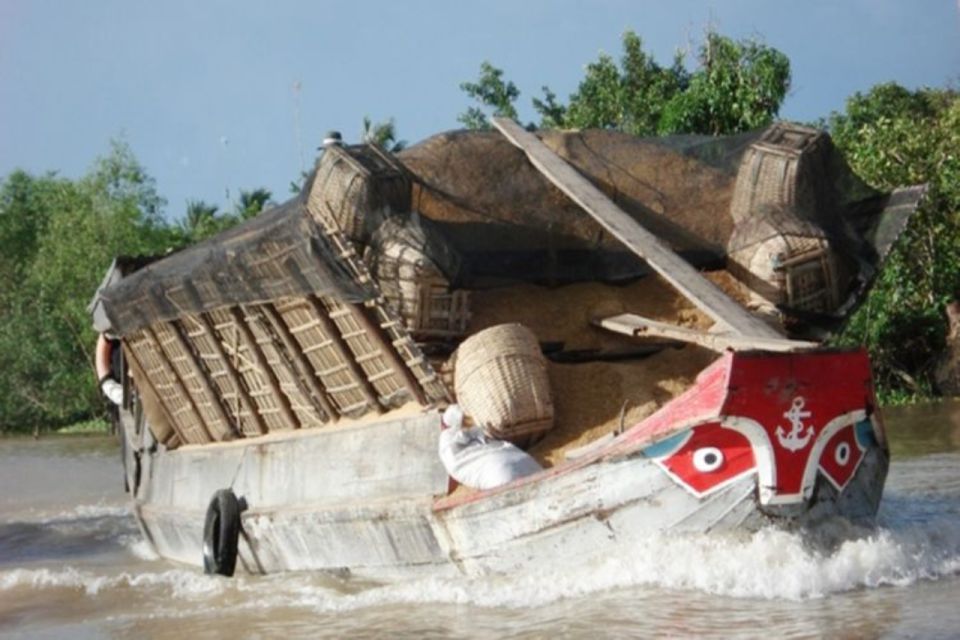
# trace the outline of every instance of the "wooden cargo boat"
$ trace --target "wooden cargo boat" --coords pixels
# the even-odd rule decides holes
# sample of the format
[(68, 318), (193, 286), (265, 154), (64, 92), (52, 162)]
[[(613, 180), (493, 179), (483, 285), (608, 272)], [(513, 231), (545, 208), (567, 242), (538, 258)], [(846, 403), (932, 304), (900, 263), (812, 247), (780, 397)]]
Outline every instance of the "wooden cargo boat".
[[(395, 157), (369, 145), (327, 148), (301, 195), (218, 237), (132, 271), (118, 260), (92, 303), (96, 327), (122, 340), (124, 397), (119, 412), (127, 482), (144, 536), (161, 556), (230, 575), (236, 561), (249, 573), (323, 569), (379, 578), (422, 572), (467, 573), (506, 571), (530, 563), (610, 553), (655, 531), (753, 530), (773, 523), (802, 528), (833, 517), (869, 522), (879, 508), (889, 456), (866, 353), (789, 339), (773, 318), (821, 338), (854, 307), (923, 193), (919, 187), (881, 195), (840, 175), (828, 136), (786, 124), (730, 141), (725, 170), (718, 162), (718, 141), (685, 139), (683, 149), (606, 132), (532, 135), (508, 121), (496, 120), (501, 133), (447, 133)], [(455, 400), (489, 428), (485, 402), (508, 414), (496, 434), (529, 448), (545, 469), (488, 490), (457, 488), (438, 456), (442, 409)], [(551, 362), (523, 357), (553, 388), (553, 395), (530, 391), (525, 369), (511, 370), (507, 386), (466, 388), (464, 337), (484, 327), (519, 320), (529, 324)], [(703, 266), (725, 266), (749, 287), (737, 295), (733, 278), (704, 278), (687, 260)], [(672, 346), (643, 360), (637, 338), (669, 339)], [(543, 327), (567, 316), (589, 345)], [(674, 316), (645, 317), (631, 306), (665, 302)], [(491, 385), (510, 354), (493, 354), (494, 369), (472, 378)], [(672, 183), (641, 174), (670, 168)], [(665, 280), (693, 304), (667, 297)], [(599, 170), (583, 158), (608, 151)], [(750, 312), (724, 290), (754, 306)]]

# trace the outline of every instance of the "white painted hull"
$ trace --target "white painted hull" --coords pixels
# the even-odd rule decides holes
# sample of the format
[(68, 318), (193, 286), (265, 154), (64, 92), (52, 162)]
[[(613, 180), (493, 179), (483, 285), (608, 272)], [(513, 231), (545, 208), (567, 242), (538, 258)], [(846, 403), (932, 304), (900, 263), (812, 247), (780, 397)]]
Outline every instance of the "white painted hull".
[[(136, 498), (137, 514), (147, 538), (162, 557), (202, 567), (202, 535), (207, 504), (214, 491), (230, 486), (246, 503), (239, 546), (239, 566), (252, 574), (311, 570), (341, 572), (372, 578), (388, 578), (423, 573), (474, 575), (489, 572), (509, 572), (532, 563), (560, 563), (613, 554), (657, 531), (704, 532), (757, 529), (774, 521), (759, 505), (756, 474), (747, 474), (705, 497), (692, 496), (638, 448), (624, 454), (622, 444), (614, 440), (587, 460), (549, 471), (450, 505), (436, 499), (446, 493), (448, 478), (435, 453), (440, 416), (431, 414), (330, 432), (298, 433), (285, 440), (189, 448), (145, 456)], [(876, 512), (887, 464), (886, 454), (878, 447), (868, 452), (842, 495), (825, 481), (818, 482), (813, 500), (790, 525), (797, 526), (834, 515), (867, 520)]]

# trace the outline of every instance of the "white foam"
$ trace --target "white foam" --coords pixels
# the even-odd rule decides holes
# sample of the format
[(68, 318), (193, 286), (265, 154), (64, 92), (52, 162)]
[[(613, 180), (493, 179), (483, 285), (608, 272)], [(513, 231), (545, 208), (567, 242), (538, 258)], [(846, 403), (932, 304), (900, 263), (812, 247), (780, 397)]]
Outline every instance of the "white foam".
[(20, 522), (35, 524), (54, 524), (67, 522), (75, 520), (90, 520), (98, 518), (122, 518), (132, 516), (132, 512), (130, 506), (126, 504), (118, 504), (101, 501), (94, 504), (77, 505), (68, 509), (46, 510), (29, 509), (22, 514), (23, 517), (17, 518)]
[(166, 592), (173, 597), (193, 601), (200, 597), (208, 597), (222, 593), (229, 583), (221, 579), (204, 575), (194, 570), (182, 569), (175, 569), (159, 572), (146, 572), (133, 574), (126, 572), (113, 575), (98, 574), (88, 570), (82, 570), (72, 567), (66, 567), (62, 569), (15, 569), (7, 571), (0, 571), (0, 591), (22, 588), (47, 589), (54, 588), (77, 589), (90, 596), (95, 596), (107, 590), (122, 588), (130, 588), (146, 590), (159, 589)]
[[(359, 589), (318, 575), (302, 574), (264, 577), (240, 576), (230, 580), (205, 575), (192, 568), (106, 574), (73, 568), (0, 570), (0, 591), (18, 588), (69, 588), (92, 596), (114, 589), (135, 589), (155, 598), (172, 597), (183, 610), (208, 606), (211, 600), (229, 596), (232, 607), (251, 609), (298, 607), (321, 611), (340, 611), (395, 604), (445, 603), (492, 607), (524, 608), (612, 589), (638, 586), (690, 590), (725, 596), (796, 600), (816, 598), (857, 589), (891, 585), (903, 586), (960, 573), (960, 523), (951, 518), (898, 528), (881, 528), (864, 537), (848, 540), (827, 551), (816, 549), (801, 535), (769, 528), (747, 536), (702, 535), (698, 536), (653, 535), (630, 548), (624, 547), (617, 555), (580, 566), (536, 567), (510, 575), (469, 578), (433, 578), (403, 581)], [(155, 558), (143, 542), (144, 557)]]
[(879, 530), (869, 537), (847, 541), (828, 554), (810, 548), (801, 535), (768, 528), (745, 538), (718, 536), (652, 536), (642, 544), (599, 562), (560, 571), (535, 570), (519, 575), (481, 577), (467, 580), (431, 579), (393, 584), (331, 599), (329, 593), (317, 594), (301, 591), (298, 595), (299, 604), (325, 609), (350, 609), (386, 604), (432, 602), (493, 607), (526, 608), (609, 589), (642, 586), (700, 591), (723, 596), (795, 600), (811, 599), (861, 588), (888, 585), (904, 586), (926, 579), (935, 579), (960, 573), (960, 525), (952, 521), (935, 523), (929, 529)]
[(120, 544), (127, 548), (136, 558), (148, 561), (155, 561), (161, 558), (155, 551), (149, 542), (138, 532), (134, 534), (121, 536), (119, 540)]

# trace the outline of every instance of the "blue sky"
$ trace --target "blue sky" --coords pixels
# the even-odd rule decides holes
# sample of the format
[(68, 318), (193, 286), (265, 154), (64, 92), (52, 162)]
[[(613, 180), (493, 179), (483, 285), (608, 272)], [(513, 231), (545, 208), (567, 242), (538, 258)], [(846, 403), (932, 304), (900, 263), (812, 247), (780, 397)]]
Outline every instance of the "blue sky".
[(489, 60), (521, 89), (521, 117), (534, 119), (530, 101), (546, 83), (563, 99), (575, 90), (585, 66), (603, 51), (619, 57), (621, 33), (632, 28), (661, 63), (668, 64), (677, 48), (694, 53), (708, 25), (733, 38), (756, 37), (786, 53), (792, 62), (793, 84), (780, 116), (805, 122), (843, 108), (846, 97), (882, 81), (896, 81), (908, 87), (960, 85), (960, 0), (808, 0), (801, 2), (766, 0), (590, 0), (485, 0), (481, 2), (335, 0), (253, 2), (216, 0), (0, 0), (0, 176), (18, 167), (34, 172), (56, 170), (69, 177), (81, 176), (107, 148), (110, 137), (124, 137), (168, 201), (167, 216), (181, 217), (187, 199), (203, 199), (227, 208), (240, 190), (266, 186), (279, 202), (288, 196), (287, 184), (312, 163), (315, 148), (327, 129), (340, 129), (348, 141), (358, 140), (363, 115), (378, 120), (394, 117), (401, 137), (411, 142), (457, 126), (456, 116), (470, 104), (458, 84), (476, 78), (481, 61)]

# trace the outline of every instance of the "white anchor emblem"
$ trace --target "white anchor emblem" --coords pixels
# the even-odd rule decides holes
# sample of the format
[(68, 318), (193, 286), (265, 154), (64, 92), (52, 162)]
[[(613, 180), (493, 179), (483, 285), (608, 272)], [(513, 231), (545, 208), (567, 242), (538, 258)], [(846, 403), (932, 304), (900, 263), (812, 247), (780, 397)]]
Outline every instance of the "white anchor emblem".
[[(803, 397), (799, 396), (794, 398), (790, 409), (782, 415), (791, 423), (791, 429), (788, 434), (782, 427), (778, 426), (776, 430), (776, 435), (779, 442), (784, 448), (792, 452), (798, 451), (806, 447), (814, 434), (814, 429), (812, 425), (805, 427), (802, 421), (812, 415), (810, 411), (804, 411), (805, 401)], [(806, 435), (802, 434), (806, 428)]]

